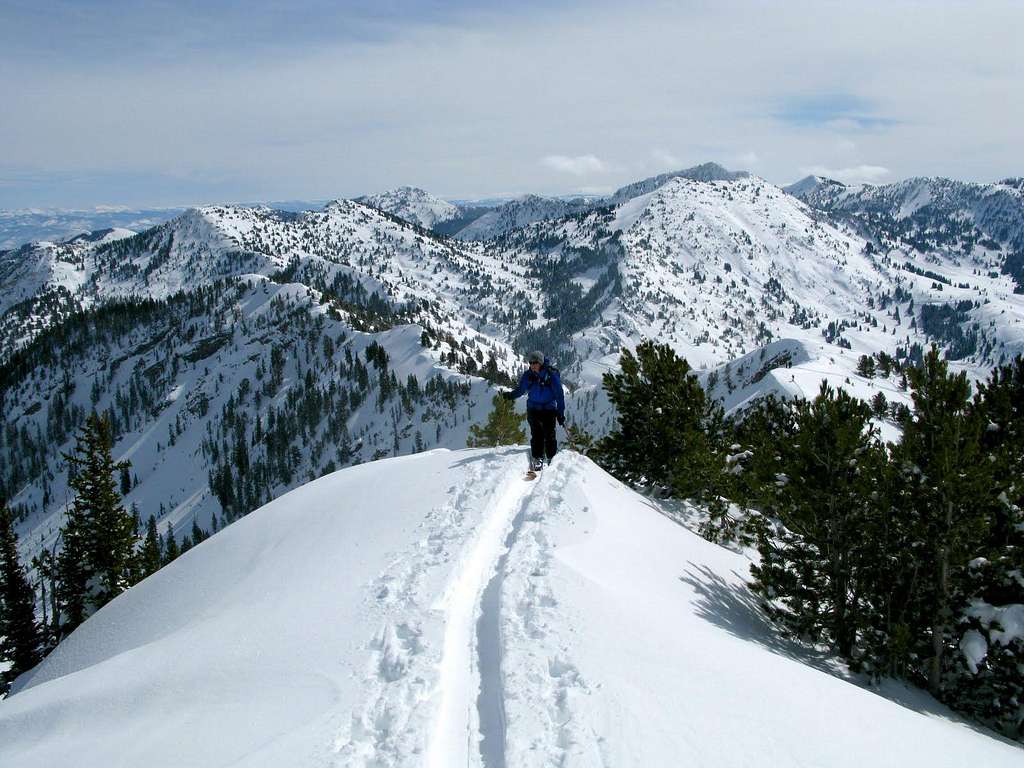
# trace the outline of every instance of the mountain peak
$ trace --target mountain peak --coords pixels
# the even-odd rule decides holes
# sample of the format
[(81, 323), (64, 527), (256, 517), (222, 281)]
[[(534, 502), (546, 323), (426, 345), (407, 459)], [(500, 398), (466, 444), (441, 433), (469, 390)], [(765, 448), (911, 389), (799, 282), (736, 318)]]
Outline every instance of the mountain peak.
[(664, 173), (635, 182), (620, 188), (609, 197), (609, 202), (617, 204), (653, 191), (675, 178), (685, 178), (697, 181), (707, 182), (716, 181), (732, 181), (737, 179), (749, 177), (749, 173), (745, 171), (730, 171), (719, 164), (712, 162), (707, 162), (690, 168)]
[(358, 202), (369, 205), (410, 222), (429, 229), (439, 224), (456, 218), (459, 214), (458, 207), (420, 188), (406, 185), (374, 195), (355, 198)]
[(791, 195), (802, 199), (803, 197), (826, 187), (833, 188), (843, 188), (847, 187), (843, 183), (827, 177), (811, 174), (790, 185), (783, 187), (783, 191)]

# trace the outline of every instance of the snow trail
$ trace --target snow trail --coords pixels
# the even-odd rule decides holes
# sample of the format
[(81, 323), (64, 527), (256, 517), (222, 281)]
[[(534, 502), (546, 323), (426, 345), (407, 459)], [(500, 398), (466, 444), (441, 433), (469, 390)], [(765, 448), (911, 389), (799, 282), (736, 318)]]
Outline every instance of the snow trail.
[(477, 655), (480, 678), (480, 687), (477, 702), (481, 738), (480, 749), (483, 768), (505, 768), (506, 715), (504, 703), (504, 686), (501, 666), (502, 658), (501, 595), (509, 555), (523, 523), (525, 512), (525, 503), (521, 502), (505, 538), (504, 550), (499, 559), (494, 574), (484, 590), (481, 600), (480, 616), (477, 622)]
[[(476, 636), (484, 595), (514, 534), (514, 523), (532, 486), (521, 477), (521, 453), (507, 462), (502, 482), (493, 495), (476, 537), (471, 543), (439, 607), (445, 613), (445, 629), (438, 683), (440, 698), (436, 719), (430, 734), (425, 765), (429, 768), (449, 768), (453, 766), (478, 765), (482, 759), (478, 744), (481, 734), (481, 725), (486, 725), (485, 748), (490, 759), (486, 768), (504, 765), (504, 729), (501, 716), (500, 645), (497, 624), (498, 616), (488, 610), (484, 626), (495, 625), (483, 641)], [(484, 647), (485, 668), (477, 656), (481, 643)], [(482, 717), (478, 706), (482, 703), (487, 714)]]

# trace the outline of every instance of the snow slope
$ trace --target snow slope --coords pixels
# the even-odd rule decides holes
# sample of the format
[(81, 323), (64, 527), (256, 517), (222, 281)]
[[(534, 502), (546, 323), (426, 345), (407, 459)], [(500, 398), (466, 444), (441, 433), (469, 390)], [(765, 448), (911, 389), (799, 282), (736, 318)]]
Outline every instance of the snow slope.
[(0, 764), (27, 768), (65, 764), (92, 766), (577, 766), (756, 765), (900, 766), (1021, 765), (1022, 750), (944, 717), (918, 713), (803, 662), (800, 650), (775, 640), (742, 591), (746, 557), (711, 545), (669, 519), (581, 456), (563, 453), (536, 483), (524, 482), (522, 450), (440, 451), (351, 467), (310, 483), (270, 503), (200, 545), (97, 613), (0, 704)]

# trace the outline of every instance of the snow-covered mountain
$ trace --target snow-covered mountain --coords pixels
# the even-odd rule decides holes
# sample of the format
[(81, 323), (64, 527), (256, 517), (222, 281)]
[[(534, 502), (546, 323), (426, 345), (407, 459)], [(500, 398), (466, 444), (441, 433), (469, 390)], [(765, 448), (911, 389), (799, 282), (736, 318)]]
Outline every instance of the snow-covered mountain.
[(346, 284), (345, 290), (372, 297), (394, 309), (410, 305), (419, 310), (429, 304), (431, 315), (444, 314), (458, 324), (475, 320), (475, 313), (465, 311), (463, 297), (478, 290), (475, 271), (483, 259), (477, 251), (441, 239), (360, 203), (339, 199), (321, 210), (299, 213), (235, 206), (211, 206), (191, 210), (164, 224), (123, 241), (73, 245), (67, 257), (64, 249), (47, 246), (39, 260), (44, 266), (53, 260), (70, 265), (62, 270), (33, 269), (40, 278), (27, 282), (29, 256), (40, 248), (5, 254), (0, 266), (0, 292), (23, 299), (16, 316), (3, 316), (6, 332), (0, 346), (0, 360), (51, 323), (50, 298), (54, 293), (69, 297), (78, 308), (86, 309), (108, 300), (131, 297), (163, 299), (180, 291), (245, 274), (272, 275), (292, 265), (317, 274), (318, 286)]
[[(149, 229), (184, 213), (188, 207), (134, 208), (122, 206), (99, 206), (89, 209), (0, 209), (0, 251), (16, 249), (26, 244), (40, 242), (63, 242), (78, 236), (106, 230), (128, 229), (137, 232)], [(285, 200), (259, 203), (245, 203), (245, 207), (267, 206), (277, 210), (295, 212), (320, 209), (326, 201)]]
[(1018, 766), (1022, 750), (965, 724), (925, 695), (899, 686), (869, 689), (835, 663), (776, 637), (743, 587), (751, 553), (730, 551), (704, 541), (580, 456), (562, 453), (536, 483), (524, 483), (521, 451), (436, 451), (344, 469), (286, 494), (203, 543), (101, 609), (16, 687), (18, 692), (0, 704), (0, 764), (21, 768), (137, 766), (427, 766), (656, 766), (685, 765), (744, 766)]
[[(67, 476), (61, 453), (71, 449), (74, 432), (92, 408), (109, 413), (116, 425), (115, 458), (130, 457), (137, 478), (128, 500), (176, 531), (235, 517), (332, 468), (383, 456), (464, 444), (467, 426), (489, 410), (490, 383), (516, 373), (523, 351), (541, 347), (558, 362), (572, 387), (569, 416), (601, 435), (615, 418), (600, 388), (601, 375), (616, 366), (620, 351), (648, 338), (666, 342), (688, 359), (730, 411), (768, 392), (814, 396), (823, 377), (868, 399), (882, 393), (891, 404), (907, 402), (895, 379), (857, 375), (858, 357), (882, 352), (913, 361), (930, 342), (940, 343), (956, 366), (976, 377), (1024, 350), (1024, 300), (998, 266), (1009, 246), (979, 240), (918, 250), (904, 237), (873, 237), (856, 218), (813, 208), (756, 176), (703, 180), (672, 174), (649, 191), (619, 203), (580, 203), (573, 212), (516, 226), (483, 242), (453, 240), (356, 201), (337, 200), (320, 211), (292, 212), (234, 206), (204, 206), (130, 238), (39, 245), (4, 254), (0, 264), (0, 360), (2, 489), (17, 511), (26, 556), (49, 544), (60, 524)], [(225, 475), (226, 459), (244, 439), (253, 472)], [(267, 437), (270, 415), (288, 425), (287, 437)], [(1006, 183), (1008, 206), (1019, 188)]]
[(816, 185), (803, 181), (786, 189), (812, 206), (835, 218), (847, 221), (865, 236), (884, 248), (903, 247), (920, 252), (972, 257), (981, 268), (996, 269), (1013, 277), (1018, 291), (1024, 293), (1024, 179), (1009, 178), (994, 184), (971, 183), (941, 178), (912, 178), (889, 185), (849, 187), (827, 180)]
[[(522, 269), (530, 284), (523, 293), (542, 297), (541, 308), (527, 338), (567, 345), (561, 356), (579, 381), (596, 383), (622, 349), (648, 337), (669, 343), (699, 369), (720, 366), (778, 340), (791, 339), (805, 349), (809, 369), (843, 384), (853, 373), (858, 356), (883, 351), (901, 358), (913, 357), (932, 340), (944, 346), (952, 359), (976, 373), (1024, 351), (1024, 300), (1014, 294), (1010, 278), (995, 271), (984, 245), (969, 253), (919, 252), (900, 243), (881, 248), (841, 221), (834, 223), (758, 177), (706, 182), (679, 177), (648, 193), (613, 207), (601, 208), (559, 221), (536, 223), (492, 242)], [(810, 389), (791, 392), (812, 396), (818, 382)], [(801, 377), (787, 370), (795, 385)]]
[(587, 210), (593, 206), (593, 202), (584, 198), (566, 199), (533, 195), (527, 195), (510, 201), (484, 213), (454, 235), (461, 240), (488, 240), (494, 237), (505, 234), (534, 222), (555, 219)]
[(405, 186), (356, 200), (428, 229), (456, 218), (460, 215), (459, 207), (416, 187)]
[(58, 286), (63, 286), (73, 291), (81, 286), (81, 278), (85, 273), (85, 261), (98, 247), (135, 235), (135, 231), (120, 228), (99, 230), (80, 234), (62, 241), (43, 241), (28, 243), (16, 249), (0, 252), (0, 314), (5, 313), (14, 304), (31, 299), (39, 293)]

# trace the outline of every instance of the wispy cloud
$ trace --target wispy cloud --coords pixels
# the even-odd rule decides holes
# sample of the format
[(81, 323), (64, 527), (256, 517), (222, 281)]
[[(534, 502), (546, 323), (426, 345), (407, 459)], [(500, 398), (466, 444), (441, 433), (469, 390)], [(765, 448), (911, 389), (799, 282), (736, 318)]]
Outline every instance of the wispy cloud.
[(548, 155), (541, 160), (542, 165), (552, 170), (577, 176), (585, 176), (597, 173), (606, 173), (611, 170), (609, 164), (592, 154), (578, 156)]
[(890, 169), (881, 166), (871, 165), (860, 165), (842, 168), (830, 168), (819, 165), (801, 167), (802, 175), (812, 175), (821, 176), (837, 180), (847, 184), (878, 183), (884, 181), (890, 174)]

